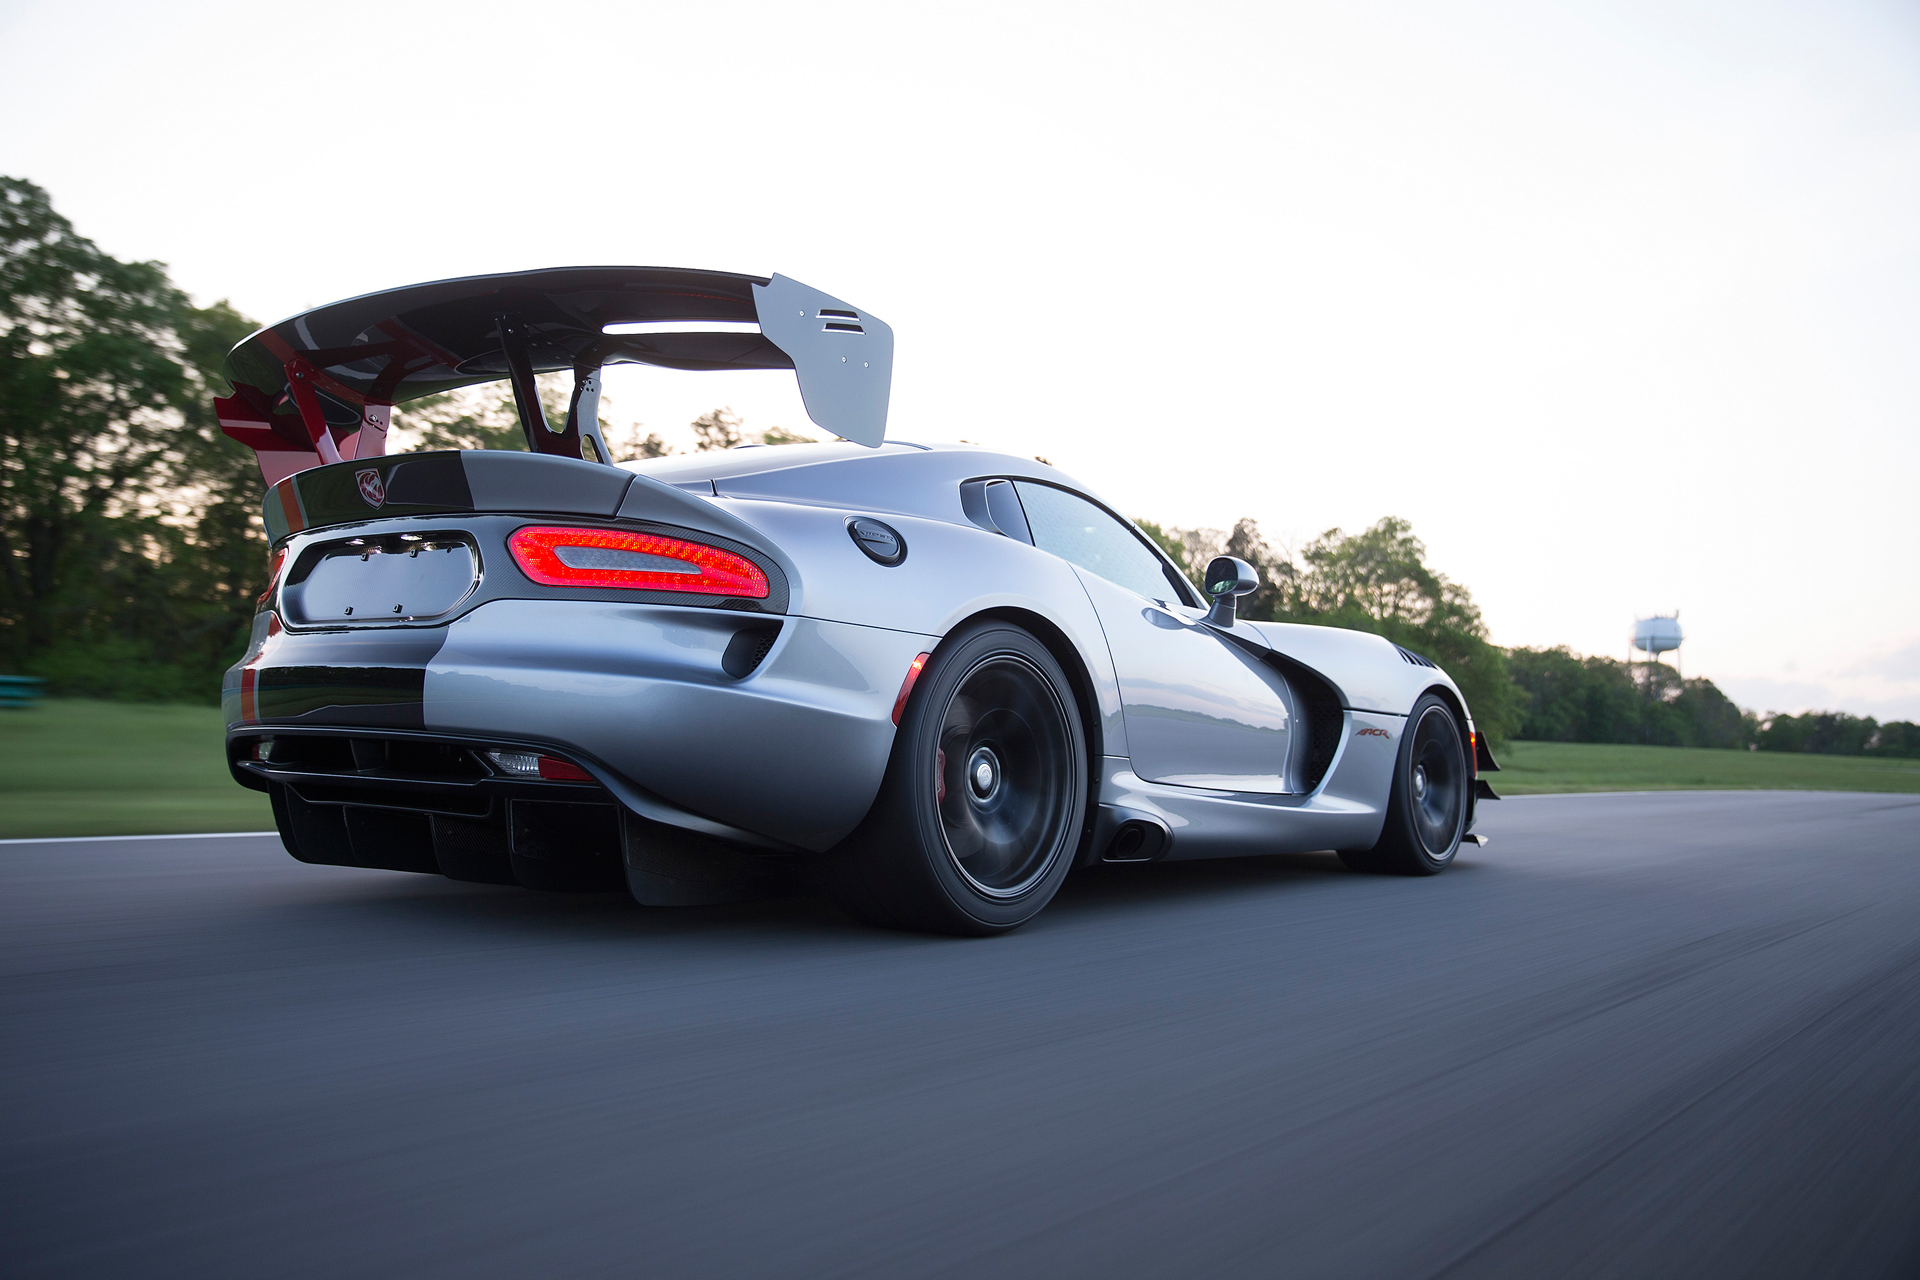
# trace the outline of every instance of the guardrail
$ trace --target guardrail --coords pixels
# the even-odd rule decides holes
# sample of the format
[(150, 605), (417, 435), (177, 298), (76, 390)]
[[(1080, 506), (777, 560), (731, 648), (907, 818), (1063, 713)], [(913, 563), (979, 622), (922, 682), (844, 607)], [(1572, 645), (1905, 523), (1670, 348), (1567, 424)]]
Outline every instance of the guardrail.
[(46, 682), (43, 678), (26, 676), (0, 675), (0, 709), (21, 709), (33, 706), (40, 700)]

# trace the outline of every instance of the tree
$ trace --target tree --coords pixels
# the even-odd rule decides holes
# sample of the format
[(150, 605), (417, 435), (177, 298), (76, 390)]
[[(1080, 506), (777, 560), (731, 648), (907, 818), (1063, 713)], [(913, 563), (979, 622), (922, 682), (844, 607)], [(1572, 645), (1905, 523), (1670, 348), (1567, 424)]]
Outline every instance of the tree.
[[(691, 425), (695, 440), (695, 452), (720, 451), (739, 447), (749, 442), (750, 433), (746, 429), (742, 418), (728, 407), (719, 407), (696, 418)], [(751, 443), (774, 445), (818, 442), (815, 438), (775, 426), (752, 438)]]
[(1757, 738), (1758, 749), (1768, 751), (1847, 755), (1863, 755), (1880, 736), (1880, 727), (1872, 717), (1862, 718), (1839, 712), (1809, 712), (1798, 716), (1771, 714), (1760, 723)]
[(180, 594), (186, 603), (173, 643), (199, 667), (222, 667), (244, 645), (257, 597), (265, 589), (269, 543), (260, 516), (263, 483), (254, 454), (222, 434), (212, 405), (213, 397), (230, 393), (230, 383), (220, 374), (227, 352), (258, 326), (223, 299), (205, 308), (189, 308), (177, 326), (188, 383), (180, 408), (179, 455), (172, 469), (170, 501), (178, 511), (191, 512), (191, 526), (176, 569)]
[(0, 178), (0, 526), (0, 664), (35, 669), (55, 659), (107, 683), (125, 678), (150, 689), (178, 679), (136, 680), (128, 665), (158, 664), (209, 697), (208, 676), (229, 653), (250, 597), (261, 588), (266, 563), (256, 518), (259, 484), (250, 456), (221, 437), (208, 400), (225, 346), (252, 325), (224, 302), (198, 309), (170, 282), (161, 263), (121, 263), (75, 232), (40, 188), (21, 179)]
[[(408, 451), (458, 450), (526, 450), (526, 441), (513, 395), (504, 383), (490, 383), (423, 397), (398, 405), (392, 424), (393, 444)], [(552, 375), (539, 375), (537, 381), (542, 410), (550, 420), (564, 420), (567, 405)]]
[(1508, 671), (1523, 696), (1518, 736), (1532, 740), (1568, 742), (1624, 743), (1642, 741), (1641, 714), (1643, 700), (1618, 660), (1579, 656), (1563, 646), (1546, 649), (1517, 648), (1508, 651)]
[(637, 425), (630, 459), (656, 458), (670, 455), (674, 452), (657, 433), (650, 433), (643, 437), (637, 437)]
[(1192, 579), (1197, 575), (1193, 566), (1189, 561), (1187, 547), (1176, 531), (1170, 532), (1155, 522), (1136, 517), (1133, 523), (1162, 549), (1188, 579)]
[(107, 552), (115, 520), (137, 510), (135, 495), (165, 455), (185, 380), (172, 327), (186, 304), (157, 263), (120, 263), (77, 234), (37, 186), (17, 179), (0, 179), (0, 352), (0, 536), (7, 648), (13, 661), (52, 642), (72, 621), (101, 607), (101, 562), (121, 558)]
[(1507, 668), (1522, 696), (1519, 737), (1550, 741), (1665, 745), (1738, 749), (1750, 744), (1754, 731), (1753, 717), (1739, 708), (1708, 679), (1683, 680), (1674, 669), (1658, 664), (1637, 664), (1631, 670), (1616, 658), (1575, 655), (1563, 646), (1549, 649), (1518, 648), (1507, 651)]
[(696, 452), (718, 451), (734, 448), (744, 443), (742, 419), (729, 408), (721, 407), (695, 418), (691, 426), (694, 435)]
[(1920, 724), (1906, 721), (1895, 721), (1881, 724), (1866, 745), (1864, 754), (1910, 758), (1920, 758)]

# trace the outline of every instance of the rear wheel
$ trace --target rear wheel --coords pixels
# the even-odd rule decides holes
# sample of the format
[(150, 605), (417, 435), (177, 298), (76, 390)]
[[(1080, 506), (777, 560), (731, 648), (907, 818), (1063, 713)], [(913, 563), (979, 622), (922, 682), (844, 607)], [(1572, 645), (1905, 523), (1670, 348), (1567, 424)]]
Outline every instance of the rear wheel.
[(1032, 918), (1049, 902), (1070, 868), (1086, 813), (1088, 766), (1084, 732), (1068, 679), (1053, 656), (1027, 632), (1005, 623), (988, 623), (951, 635), (928, 661), (903, 715), (884, 782), (871, 812), (854, 834), (819, 862), (825, 889), (850, 914), (873, 924), (941, 933), (981, 935), (1007, 931)]
[(1398, 755), (1385, 823), (1379, 842), (1369, 850), (1341, 852), (1342, 861), (1355, 870), (1402, 875), (1433, 875), (1451, 864), (1464, 835), (1472, 779), (1468, 764), (1464, 737), (1449, 705), (1432, 693), (1420, 700), (1409, 717)]

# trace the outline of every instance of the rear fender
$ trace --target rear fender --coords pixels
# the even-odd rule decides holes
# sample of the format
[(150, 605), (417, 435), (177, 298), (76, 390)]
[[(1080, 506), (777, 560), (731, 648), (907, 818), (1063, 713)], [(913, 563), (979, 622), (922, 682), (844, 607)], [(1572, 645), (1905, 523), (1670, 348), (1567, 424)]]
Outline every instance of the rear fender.
[(848, 521), (863, 511), (791, 503), (721, 498), (713, 501), (755, 532), (756, 545), (777, 545), (793, 559), (802, 587), (789, 611), (839, 622), (941, 636), (981, 615), (1021, 618), (1043, 641), (1064, 646), (1086, 678), (1089, 705), (1097, 710), (1097, 735), (1107, 751), (1125, 754), (1125, 737), (1118, 686), (1101, 624), (1073, 568), (1063, 560), (1006, 537), (970, 526), (892, 513), (879, 516), (906, 543), (906, 557), (893, 566), (878, 564), (861, 551), (848, 530)]

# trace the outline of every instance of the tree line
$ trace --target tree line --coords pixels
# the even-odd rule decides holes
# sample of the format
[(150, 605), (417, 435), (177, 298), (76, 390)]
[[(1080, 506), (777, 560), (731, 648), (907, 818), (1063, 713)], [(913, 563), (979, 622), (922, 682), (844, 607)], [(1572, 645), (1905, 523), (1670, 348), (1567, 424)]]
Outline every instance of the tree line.
[[(258, 326), (224, 301), (197, 307), (156, 262), (119, 262), (75, 231), (38, 186), (0, 176), (0, 568), (0, 671), (46, 676), (55, 693), (153, 700), (215, 701), (221, 672), (243, 650), (256, 596), (265, 588), (268, 549), (259, 517), (261, 481), (252, 452), (221, 435), (210, 400), (227, 389), (219, 370), (228, 349)], [(1331, 529), (1295, 553), (1275, 550), (1249, 519), (1224, 532), (1137, 523), (1194, 579), (1215, 554), (1232, 554), (1256, 566), (1263, 586), (1239, 604), (1243, 618), (1351, 627), (1379, 634), (1438, 663), (1458, 682), (1486, 736), (1806, 751), (1920, 755), (1920, 728), (1829, 712), (1761, 718), (1741, 711), (1707, 680), (1557, 649), (1502, 649), (1492, 643), (1469, 590), (1428, 566), (1425, 548), (1406, 521), (1389, 517), (1356, 534)], [(511, 395), (495, 383), (411, 402), (394, 418), (395, 444), (416, 449), (524, 447)], [(715, 409), (690, 423), (694, 451), (810, 440), (777, 427), (756, 434), (728, 409)], [(616, 460), (672, 453), (667, 441), (634, 425), (607, 432)], [(564, 417), (564, 374), (541, 378), (542, 409), (556, 423)]]
[(1260, 590), (1241, 600), (1240, 615), (1253, 620), (1333, 625), (1373, 632), (1437, 661), (1458, 683), (1479, 727), (1496, 745), (1506, 739), (1674, 746), (1920, 758), (1920, 725), (1828, 711), (1764, 716), (1739, 707), (1707, 678), (1684, 679), (1671, 666), (1573, 654), (1567, 647), (1502, 649), (1492, 644), (1469, 591), (1426, 565), (1426, 549), (1403, 519), (1388, 517), (1357, 535), (1329, 529), (1295, 555), (1274, 550), (1252, 520), (1242, 519), (1229, 531), (1167, 528), (1143, 518), (1135, 521), (1193, 578), (1214, 555), (1234, 555), (1254, 565), (1263, 580)]

